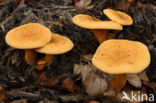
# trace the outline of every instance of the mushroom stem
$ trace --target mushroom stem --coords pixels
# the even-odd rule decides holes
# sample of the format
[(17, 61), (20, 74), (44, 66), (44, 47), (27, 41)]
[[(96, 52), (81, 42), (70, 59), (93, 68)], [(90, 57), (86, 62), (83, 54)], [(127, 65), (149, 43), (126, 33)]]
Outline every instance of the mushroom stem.
[(111, 81), (111, 85), (116, 91), (120, 91), (120, 89), (122, 89), (125, 85), (127, 81), (126, 74), (119, 74), (114, 76), (116, 77), (112, 80)]
[(108, 33), (107, 35), (107, 39), (114, 39), (115, 38), (118, 31), (113, 31), (113, 33)]
[(46, 62), (45, 60), (39, 60), (37, 63), (37, 69), (39, 70), (43, 70), (44, 66), (45, 68)]
[(109, 30), (103, 29), (91, 29), (91, 30), (97, 39), (100, 44), (104, 41), (108, 39), (112, 39), (115, 38), (117, 31), (112, 32), (114, 33), (109, 33)]
[(44, 61), (46, 61), (46, 64), (50, 64), (52, 61), (54, 57), (54, 55), (50, 54), (45, 54)]
[(108, 30), (104, 29), (91, 29), (91, 31), (92, 31), (94, 35), (97, 39), (100, 44), (107, 39), (107, 34)]
[(36, 54), (35, 50), (31, 49), (25, 49), (25, 61), (29, 64), (33, 65), (36, 64), (36, 58), (37, 52)]
[(43, 70), (43, 68), (47, 65), (48, 65), (52, 62), (54, 55), (49, 54), (45, 54), (45, 55), (44, 59), (39, 60), (37, 63), (37, 69), (39, 70)]

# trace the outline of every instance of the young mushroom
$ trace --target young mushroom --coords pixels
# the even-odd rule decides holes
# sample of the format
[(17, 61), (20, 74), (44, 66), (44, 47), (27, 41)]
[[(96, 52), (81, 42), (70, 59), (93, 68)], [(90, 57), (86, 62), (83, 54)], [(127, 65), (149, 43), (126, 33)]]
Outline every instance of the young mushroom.
[(133, 23), (133, 19), (132, 19), (130, 15), (129, 17), (129, 15), (125, 13), (120, 11), (116, 11), (112, 9), (104, 9), (103, 11), (106, 16), (113, 21), (118, 23), (122, 25), (132, 25)]
[(51, 39), (51, 31), (46, 27), (40, 24), (36, 23), (29, 23), (24, 25), (23, 25), (15, 28), (9, 31), (6, 36), (5, 39), (6, 43), (10, 46), (14, 48), (20, 49), (24, 49), (25, 51), (25, 61), (29, 64), (35, 64), (36, 62), (36, 51), (35, 53), (34, 49), (37, 48), (41, 47), (48, 43)]
[(126, 79), (126, 74), (133, 74), (138, 73), (144, 70), (150, 63), (150, 54), (148, 48), (142, 43), (134, 41), (126, 40), (122, 40), (110, 39), (112, 40), (108, 40), (102, 43), (98, 48), (92, 59), (92, 63), (99, 69), (109, 74), (114, 74), (116, 75), (114, 79), (111, 82), (111, 86), (117, 91), (118, 91), (125, 86), (127, 80)]
[(74, 24), (75, 24), (81, 27), (88, 29), (90, 29), (93, 33), (97, 39), (99, 43), (101, 43), (109, 38), (110, 38), (108, 32), (108, 30), (122, 30), (122, 26), (119, 24), (113, 21), (102, 21), (94, 17), (87, 15), (83, 14), (79, 14), (75, 16), (74, 16), (72, 20)]
[(58, 34), (52, 34), (52, 36), (51, 41), (42, 47), (35, 50), (40, 53), (44, 53), (45, 55), (44, 59), (38, 61), (37, 64), (37, 68), (38, 70), (42, 70), (46, 64), (47, 65), (50, 64), (50, 63), (53, 59), (54, 55), (61, 54), (65, 53), (69, 51), (73, 48), (74, 45), (72, 41), (66, 37), (64, 36), (62, 36)]

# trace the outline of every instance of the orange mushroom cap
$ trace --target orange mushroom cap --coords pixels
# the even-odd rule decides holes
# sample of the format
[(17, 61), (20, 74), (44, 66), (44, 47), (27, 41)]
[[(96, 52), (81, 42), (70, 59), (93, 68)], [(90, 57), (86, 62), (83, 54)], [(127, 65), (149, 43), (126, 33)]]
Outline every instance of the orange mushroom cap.
[(52, 34), (52, 36), (51, 41), (44, 46), (35, 50), (38, 52), (48, 54), (60, 54), (70, 51), (73, 47), (74, 45), (72, 41), (66, 37), (64, 36), (62, 36), (58, 34)]
[(150, 63), (150, 54), (148, 48), (143, 43), (134, 41), (126, 40), (118, 40), (113, 39), (105, 41), (98, 47), (98, 48), (96, 52), (93, 57), (92, 62), (97, 68), (107, 73), (112, 74), (116, 74), (133, 73), (138, 73), (144, 70)]
[(129, 15), (125, 13), (120, 11), (116, 11), (112, 9), (104, 9), (103, 11), (106, 16), (113, 21), (114, 21), (122, 25), (132, 25), (133, 23), (133, 19), (132, 19), (130, 15), (129, 17)]
[(48, 43), (51, 39), (51, 31), (46, 27), (40, 24), (36, 23), (30, 23), (23, 25), (15, 28), (9, 31), (6, 36), (5, 39), (6, 43), (12, 47), (20, 49), (29, 49), (38, 48), (43, 46)]
[(118, 30), (122, 30), (123, 29), (121, 25), (115, 22), (111, 21), (102, 21), (94, 17), (87, 15), (83, 14), (79, 14), (75, 16), (74, 16), (72, 20), (74, 24), (75, 24), (81, 27), (88, 29), (107, 29)]

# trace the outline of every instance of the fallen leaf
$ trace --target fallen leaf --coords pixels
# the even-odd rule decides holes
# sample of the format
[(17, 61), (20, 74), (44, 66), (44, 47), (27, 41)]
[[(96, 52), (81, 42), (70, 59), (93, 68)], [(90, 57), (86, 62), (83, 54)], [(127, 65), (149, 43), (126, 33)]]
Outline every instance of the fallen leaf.
[(149, 80), (145, 71), (138, 73), (138, 75), (140, 79), (145, 81), (149, 81)]
[(125, 74), (119, 74), (114, 76), (116, 77), (112, 80), (111, 81), (111, 85), (116, 91), (120, 91), (120, 89), (122, 89), (125, 85), (127, 81), (126, 76)]
[(110, 88), (102, 94), (105, 96), (108, 97), (115, 97), (116, 95), (116, 93), (113, 88)]
[(94, 96), (96, 96), (103, 95), (103, 94), (108, 88), (108, 84), (106, 80), (97, 76), (96, 74), (89, 74), (86, 78), (83, 83), (86, 89), (86, 91), (89, 95)]
[(0, 0), (0, 4), (1, 3), (7, 0)]
[(86, 60), (91, 61), (93, 57), (93, 55), (91, 54), (87, 54), (89, 55), (83, 55), (83, 56)]
[(28, 91), (32, 91), (35, 87), (34, 85), (30, 84), (26, 90)]
[(155, 83), (151, 83), (147, 81), (143, 81), (143, 84), (153, 89), (153, 90), (156, 95), (156, 83), (154, 82)]
[(76, 75), (80, 74), (80, 65), (75, 64), (73, 71), (74, 74)]
[[(111, 79), (112, 81), (113, 76), (105, 73), (101, 71), (94, 66), (93, 65), (89, 59), (88, 60), (88, 55), (87, 58), (83, 56), (86, 60), (89, 63), (85, 65), (81, 64), (80, 65), (76, 64), (74, 68), (74, 73), (77, 74), (81, 73), (82, 81), (82, 82), (87, 93), (92, 96), (105, 96), (110, 95), (108, 96), (113, 96), (115, 95), (115, 91), (112, 89), (112, 91), (108, 89), (112, 88), (110, 86), (108, 86)], [(89, 58), (91, 57), (90, 55)]]
[(91, 70), (91, 66), (89, 65), (80, 65), (80, 69), (82, 78), (82, 82), (84, 82), (89, 74), (89, 73)]
[(8, 102), (8, 99), (5, 93), (5, 91), (3, 87), (1, 85), (0, 88), (0, 101), (7, 102)]
[(74, 80), (70, 78), (66, 78), (63, 82), (62, 84), (62, 88), (64, 88), (68, 90), (69, 92), (73, 93), (77, 90), (80, 91), (80, 88), (75, 84)]
[[(21, 0), (14, 0), (15, 6), (16, 7), (20, 4)], [(24, 0), (25, 3), (27, 3), (33, 0)]]
[(142, 83), (140, 79), (137, 74), (127, 74), (127, 79), (130, 84), (138, 88), (141, 88), (142, 87)]
[(63, 0), (65, 6), (67, 6), (67, 5), (72, 3), (72, 0)]
[(36, 80), (36, 82), (38, 82), (42, 83), (46, 85), (53, 86), (57, 84), (59, 80), (57, 76), (51, 78), (47, 78), (46, 74), (45, 73), (44, 71), (41, 75), (40, 73), (40, 75)]
[(92, 0), (80, 0), (75, 2), (75, 6), (76, 6), (80, 8), (85, 8), (91, 4), (92, 2)]
[(126, 0), (121, 0), (117, 2), (116, 7), (118, 10), (127, 10), (131, 5), (129, 4), (131, 3)]

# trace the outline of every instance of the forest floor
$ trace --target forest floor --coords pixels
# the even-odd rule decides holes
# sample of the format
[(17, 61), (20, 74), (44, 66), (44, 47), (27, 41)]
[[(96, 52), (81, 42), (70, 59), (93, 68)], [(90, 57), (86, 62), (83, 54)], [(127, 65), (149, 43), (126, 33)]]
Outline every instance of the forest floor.
[[(88, 65), (90, 61), (87, 59), (86, 55), (93, 55), (99, 45), (98, 41), (97, 41), (92, 32), (87, 29), (82, 28), (75, 25), (72, 21), (72, 17), (80, 13), (84, 14), (88, 14), (102, 20), (109, 20), (103, 13), (103, 9), (110, 8), (117, 10), (120, 10), (130, 15), (133, 19), (133, 25), (124, 27), (123, 30), (118, 32), (116, 38), (119, 39), (125, 39), (139, 41), (147, 45), (151, 54), (151, 62), (149, 66), (145, 71), (147, 75), (148, 81), (142, 80), (142, 87), (143, 88), (139, 89), (127, 83), (123, 90), (128, 89), (136, 91), (143, 91), (147, 94), (152, 94), (156, 93), (156, 62), (155, 64), (156, 58), (156, 0), (136, 0), (132, 3), (128, 3), (127, 0), (81, 0), (86, 2), (80, 2), (80, 0), (26, 0), (28, 2), (23, 2), (23, 0), (20, 2), (14, 2), (14, 0), (5, 0), (5, 2), (0, 3), (0, 103), (6, 102), (19, 103), (60, 103), (64, 102), (89, 103), (121, 102), (120, 98), (116, 96), (112, 98), (100, 96), (92, 96), (88, 95), (82, 82), (82, 78), (81, 74), (73, 73), (76, 64), (78, 65), (83, 64), (83, 65), (87, 64)], [(74, 44), (74, 48), (70, 52), (63, 54), (55, 56), (53, 61), (50, 65), (45, 67), (42, 71), (37, 70), (34, 66), (27, 64), (24, 59), (24, 51), (9, 47), (5, 42), (5, 36), (9, 30), (23, 24), (29, 23), (31, 22), (37, 22), (42, 24), (48, 27), (52, 32), (60, 34), (68, 37), (72, 40)], [(37, 55), (42, 56), (42, 53)]]

